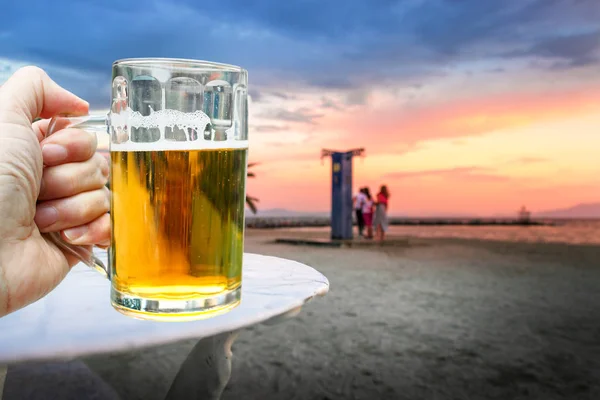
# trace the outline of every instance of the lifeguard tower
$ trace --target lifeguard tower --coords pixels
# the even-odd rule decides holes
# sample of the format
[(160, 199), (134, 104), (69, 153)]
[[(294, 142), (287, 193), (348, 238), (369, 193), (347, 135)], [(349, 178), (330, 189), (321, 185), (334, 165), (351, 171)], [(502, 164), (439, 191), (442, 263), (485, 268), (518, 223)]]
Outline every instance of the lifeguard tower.
[(331, 207), (331, 239), (344, 240), (351, 240), (353, 237), (353, 225), (352, 178), (352, 160), (354, 156), (364, 156), (365, 148), (357, 148), (352, 150), (340, 151), (325, 149), (321, 149), (321, 157), (322, 161), (326, 157), (331, 157), (332, 161), (332, 184)]

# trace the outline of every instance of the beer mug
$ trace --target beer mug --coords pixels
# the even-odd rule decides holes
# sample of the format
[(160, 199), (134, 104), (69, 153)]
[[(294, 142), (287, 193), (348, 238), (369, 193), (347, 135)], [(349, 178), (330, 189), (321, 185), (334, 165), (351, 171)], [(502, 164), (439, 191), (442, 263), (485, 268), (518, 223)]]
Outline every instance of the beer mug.
[(108, 252), (108, 267), (86, 248), (64, 243), (58, 233), (48, 235), (55, 244), (106, 275), (111, 281), (111, 303), (118, 311), (133, 317), (171, 321), (194, 319), (220, 314), (233, 308), (240, 302), (244, 234), (245, 190), (248, 150), (247, 105), (247, 72), (240, 67), (200, 61), (175, 59), (127, 59), (114, 62), (112, 69), (112, 102), (107, 116), (58, 117), (51, 120), (49, 134), (68, 127), (76, 127), (95, 132), (107, 132), (110, 136), (111, 242)]

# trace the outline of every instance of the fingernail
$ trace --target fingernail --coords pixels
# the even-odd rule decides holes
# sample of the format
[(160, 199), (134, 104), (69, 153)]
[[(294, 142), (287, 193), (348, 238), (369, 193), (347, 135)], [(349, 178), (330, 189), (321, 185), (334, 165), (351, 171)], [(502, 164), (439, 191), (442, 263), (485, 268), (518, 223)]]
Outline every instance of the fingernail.
[(36, 210), (35, 218), (34, 219), (39, 228), (43, 229), (55, 223), (58, 219), (58, 212), (55, 207), (49, 206), (42, 206)]
[(81, 226), (64, 230), (63, 233), (67, 238), (68, 240), (72, 242), (80, 238), (86, 234), (88, 230), (88, 226), (86, 225), (82, 225), (84, 226)]
[(54, 163), (59, 162), (63, 160), (67, 157), (67, 150), (62, 146), (55, 144), (45, 144), (42, 148), (42, 152), (43, 158), (45, 163)]

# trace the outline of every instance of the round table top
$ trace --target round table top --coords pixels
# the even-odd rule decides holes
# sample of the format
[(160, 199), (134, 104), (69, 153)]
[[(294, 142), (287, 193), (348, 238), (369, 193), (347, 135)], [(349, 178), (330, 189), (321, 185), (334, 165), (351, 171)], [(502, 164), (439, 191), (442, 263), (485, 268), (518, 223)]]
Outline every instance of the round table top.
[[(327, 278), (313, 268), (294, 261), (274, 257), (245, 253), (243, 262), (242, 297), (240, 305), (228, 312), (208, 319), (186, 322), (160, 322), (135, 319), (124, 315), (113, 309), (109, 301), (110, 282), (100, 274), (82, 264), (78, 264), (55, 290), (41, 300), (0, 319), (0, 365), (16, 362), (67, 359), (99, 353), (126, 351), (188, 339), (209, 337), (221, 333), (236, 330), (288, 314), (295, 314), (312, 297), (326, 295), (329, 285)], [(96, 253), (106, 262), (106, 252), (101, 251)]]

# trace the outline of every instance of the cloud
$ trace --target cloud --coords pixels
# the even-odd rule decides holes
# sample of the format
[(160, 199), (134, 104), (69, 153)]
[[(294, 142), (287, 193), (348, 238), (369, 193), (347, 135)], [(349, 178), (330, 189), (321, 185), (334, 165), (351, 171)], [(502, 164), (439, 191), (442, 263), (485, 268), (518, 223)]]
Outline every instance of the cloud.
[(317, 87), (325, 89), (344, 90), (352, 89), (358, 86), (357, 83), (347, 78), (334, 75), (325, 74), (321, 75), (304, 77), (304, 81), (313, 87)]
[(377, 139), (369, 141), (369, 151), (389, 151), (391, 146), (408, 145), (429, 140), (464, 137), (482, 135), (503, 129), (507, 129), (594, 112), (597, 108), (600, 101), (600, 86), (587, 84), (588, 87), (568, 90), (548, 90), (518, 94), (512, 93), (457, 99), (447, 98), (436, 103), (424, 102), (409, 106), (390, 101), (381, 102), (377, 107), (363, 107), (360, 113), (329, 113), (319, 121), (319, 130), (342, 133), (352, 145), (363, 145), (367, 139), (365, 132), (376, 133)]
[(345, 104), (350, 106), (359, 105), (364, 105), (368, 103), (369, 97), (369, 91), (364, 89), (357, 89), (352, 91), (347, 95), (345, 100)]
[(260, 133), (270, 133), (286, 131), (290, 129), (290, 127), (289, 126), (269, 125), (257, 125), (252, 128), (257, 132)]
[(525, 50), (512, 53), (507, 56), (532, 56), (543, 57), (551, 59), (558, 59), (564, 63), (553, 65), (558, 65), (562, 68), (584, 66), (597, 63), (599, 61), (600, 49), (600, 30), (596, 30), (592, 32), (553, 36), (542, 40)]
[(316, 120), (324, 116), (322, 114), (314, 112), (308, 108), (304, 107), (300, 107), (292, 111), (282, 108), (276, 108), (268, 110), (261, 114), (260, 118), (275, 120), (308, 124), (312, 125), (316, 124)]
[(249, 96), (251, 97), (253, 102), (260, 102), (263, 97), (261, 92), (253, 88), (250, 88), (248, 92)]
[(416, 171), (405, 171), (388, 173), (383, 176), (386, 178), (396, 180), (430, 177), (441, 177), (447, 179), (454, 179), (474, 181), (497, 182), (503, 182), (508, 181), (511, 179), (505, 176), (494, 174), (492, 169), (488, 168), (473, 166), (467, 167), (460, 167), (444, 169), (420, 170)]
[(249, 94), (254, 102), (269, 103), (280, 103), (281, 105), (282, 101), (295, 100), (298, 98), (293, 94), (280, 91), (273, 91), (259, 90), (251, 87), (249, 90)]
[[(115, 59), (129, 57), (176, 57), (205, 59), (241, 65), (249, 69), (251, 85), (282, 94), (281, 88), (292, 81), (317, 88), (351, 92), (356, 90), (413, 80), (446, 74), (449, 69), (486, 59), (497, 59), (496, 64), (519, 57), (536, 57), (563, 60), (567, 68), (594, 62), (593, 51), (596, 41), (593, 35), (600, 27), (600, 9), (596, 0), (506, 0), (501, 2), (474, 0), (426, 0), (418, 1), (352, 0), (311, 1), (227, 0), (216, 2), (198, 2), (194, 0), (156, 0), (139, 7), (134, 3), (111, 1), (74, 3), (64, 0), (50, 2), (37, 1), (34, 7), (30, 3), (10, 2), (2, 6), (3, 23), (0, 40), (3, 56), (9, 59), (94, 73), (105, 86), (110, 79), (110, 66)], [(66, 77), (60, 76), (59, 83), (78, 93), (93, 94), (99, 86), (91, 80), (73, 83)], [(95, 96), (92, 106), (101, 106), (100, 96)]]
[(271, 95), (280, 99), (287, 100), (293, 99), (296, 97), (282, 92), (272, 92)]
[(337, 102), (330, 98), (323, 96), (321, 99), (320, 109), (321, 108), (331, 109), (339, 111), (343, 109), (342, 108)]
[[(458, 1), (423, 1), (408, 14), (416, 20), (415, 29), (421, 41), (427, 46), (444, 55), (460, 55), (467, 48), (477, 49), (477, 45), (485, 43), (489, 45), (487, 49), (488, 55), (505, 48), (525, 43), (533, 44), (560, 30), (571, 31), (598, 25), (597, 19), (600, 13), (596, 0), (573, 0), (569, 1), (549, 0), (529, 0), (519, 1), (513, 0), (498, 2), (487, 2), (476, 0), (466, 0)], [(434, 15), (428, 22), (423, 22), (426, 16)]]

